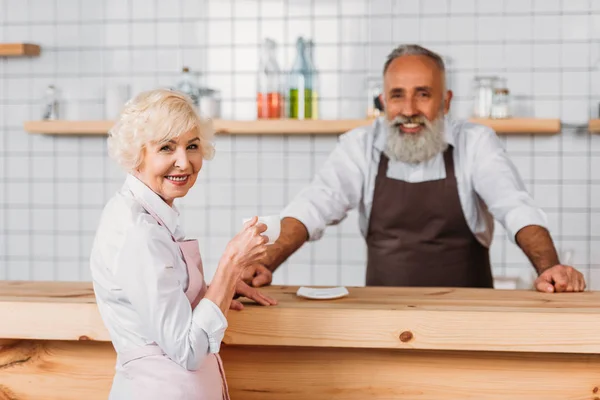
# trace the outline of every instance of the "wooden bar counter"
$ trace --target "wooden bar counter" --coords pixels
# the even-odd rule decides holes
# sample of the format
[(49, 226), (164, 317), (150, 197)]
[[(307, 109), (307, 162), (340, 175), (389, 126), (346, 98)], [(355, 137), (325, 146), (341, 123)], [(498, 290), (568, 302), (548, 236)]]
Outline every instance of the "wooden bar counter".
[[(233, 399), (290, 400), (361, 399), (455, 399), (600, 400), (600, 293), (543, 294), (530, 291), (512, 291), (477, 289), (417, 288), (350, 288), (350, 297), (334, 300), (308, 300), (295, 297), (296, 287), (273, 287), (264, 289), (279, 300), (279, 306), (266, 308), (248, 304), (243, 312), (229, 312), (229, 325), (221, 351)], [(114, 372), (115, 353), (97, 310), (90, 283), (2, 281), (0, 288), (0, 400), (42, 399), (47, 400), (106, 399)]]

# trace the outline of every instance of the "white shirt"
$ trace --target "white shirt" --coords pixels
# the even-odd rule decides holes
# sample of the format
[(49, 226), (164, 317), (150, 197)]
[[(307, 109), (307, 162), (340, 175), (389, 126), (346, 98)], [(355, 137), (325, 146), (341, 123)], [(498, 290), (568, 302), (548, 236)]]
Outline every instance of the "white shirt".
[[(129, 175), (123, 187), (108, 202), (103, 211), (92, 249), (90, 261), (93, 284), (99, 310), (117, 352), (122, 353), (154, 342), (174, 361), (186, 369), (196, 369), (210, 352), (217, 353), (228, 322), (219, 308), (208, 299), (202, 299), (193, 311), (185, 293), (188, 283), (188, 273), (178, 245), (172, 240), (171, 233), (178, 240), (184, 239), (184, 234), (179, 224), (179, 212), (169, 206), (155, 193), (135, 177)], [(161, 227), (134, 199), (133, 194), (149, 205), (166, 225)]]
[[(460, 201), (467, 224), (480, 243), (489, 248), (493, 237), (494, 218), (504, 226), (510, 238), (514, 243), (516, 232), (528, 225), (548, 226), (546, 214), (535, 205), (514, 165), (508, 157), (499, 139), (493, 130), (485, 126), (463, 121), (456, 121), (446, 118), (444, 134), (447, 142), (454, 147), (453, 156)], [(344, 219), (349, 211), (358, 207), (361, 234), (366, 238), (380, 156), (385, 147), (388, 126), (384, 118), (380, 117), (371, 125), (354, 129), (340, 136), (338, 144), (309, 186), (299, 193), (295, 199), (283, 210), (281, 217), (294, 217), (306, 226), (311, 240), (320, 239), (327, 225), (335, 225)], [(390, 161), (387, 172), (387, 177), (413, 183), (443, 179), (446, 175), (442, 153), (430, 160), (419, 164)]]

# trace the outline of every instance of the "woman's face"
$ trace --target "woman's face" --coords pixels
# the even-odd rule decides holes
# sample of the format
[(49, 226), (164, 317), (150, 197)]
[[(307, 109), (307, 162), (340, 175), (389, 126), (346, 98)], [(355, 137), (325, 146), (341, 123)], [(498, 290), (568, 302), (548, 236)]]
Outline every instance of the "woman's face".
[(172, 207), (174, 199), (185, 196), (196, 180), (203, 163), (203, 158), (197, 131), (194, 129), (179, 136), (165, 143), (150, 143), (145, 147), (141, 164), (134, 175), (156, 193), (168, 204)]

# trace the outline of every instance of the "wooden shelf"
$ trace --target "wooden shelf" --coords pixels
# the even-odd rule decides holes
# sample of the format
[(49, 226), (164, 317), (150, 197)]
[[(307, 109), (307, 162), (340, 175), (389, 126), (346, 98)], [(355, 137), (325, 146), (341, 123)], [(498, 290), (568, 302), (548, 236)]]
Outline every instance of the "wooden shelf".
[(215, 120), (214, 125), (217, 132), (223, 134), (248, 134), (250, 135), (263, 134), (340, 134), (360, 126), (370, 125), (373, 121), (369, 119), (327, 120), (301, 120), (279, 119), (277, 120), (234, 121), (228, 120)]
[[(222, 134), (251, 135), (308, 134), (340, 134), (357, 127), (371, 124), (372, 120), (367, 119), (353, 120), (266, 120), (242, 121), (220, 120), (213, 120), (214, 127), (217, 133)], [(54, 121), (29, 121), (24, 124), (24, 129), (31, 133), (62, 135), (105, 135), (113, 125), (114, 121), (71, 121), (58, 120)]]
[(593, 119), (589, 121), (588, 128), (589, 132), (594, 133), (600, 133), (600, 119)]
[[(372, 119), (338, 120), (263, 120), (247, 121), (213, 120), (216, 133), (223, 134), (251, 135), (308, 134), (340, 134), (357, 127), (372, 124)], [(105, 135), (114, 123), (113, 121), (70, 121), (58, 120), (56, 121), (27, 121), (23, 128), (30, 133), (61, 135)], [(527, 119), (515, 118), (505, 120), (483, 119), (474, 119), (470, 121), (489, 126), (499, 134), (554, 134), (560, 132), (561, 124), (559, 119)]]
[(26, 121), (23, 128), (28, 132), (41, 134), (64, 135), (106, 135), (114, 123), (114, 121), (105, 121), (101, 120), (93, 121), (77, 121), (55, 120), (50, 121), (44, 120), (39, 121)]
[(22, 43), (0, 43), (0, 57), (5, 56), (9, 57), (24, 56), (38, 56), (40, 53), (40, 46), (34, 44)]
[(521, 118), (497, 119), (478, 119), (474, 118), (469, 121), (476, 123), (479, 123), (490, 127), (495, 130), (498, 134), (555, 134), (560, 132), (561, 128), (561, 123), (560, 119)]

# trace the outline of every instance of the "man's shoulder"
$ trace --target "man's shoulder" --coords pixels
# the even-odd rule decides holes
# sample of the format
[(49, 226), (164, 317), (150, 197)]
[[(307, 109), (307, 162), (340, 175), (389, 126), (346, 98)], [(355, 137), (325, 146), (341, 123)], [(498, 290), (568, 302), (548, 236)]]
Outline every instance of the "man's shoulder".
[(453, 119), (448, 122), (451, 124), (453, 137), (456, 147), (468, 148), (482, 141), (488, 141), (490, 140), (494, 141), (498, 140), (496, 132), (491, 128), (485, 125), (473, 122), (466, 119)]

